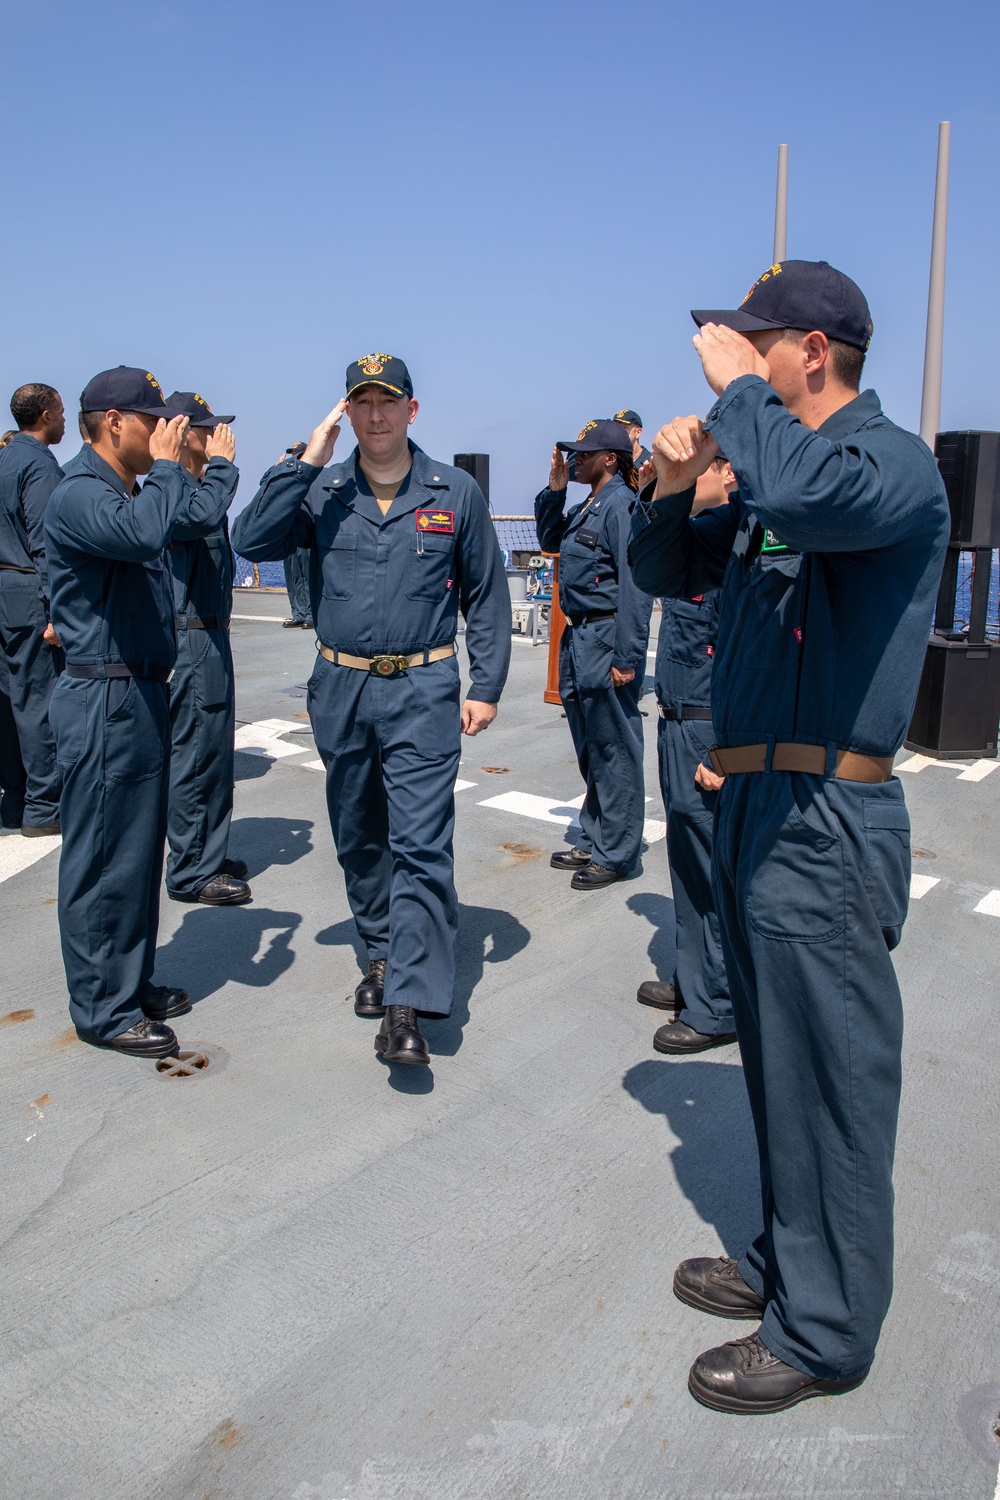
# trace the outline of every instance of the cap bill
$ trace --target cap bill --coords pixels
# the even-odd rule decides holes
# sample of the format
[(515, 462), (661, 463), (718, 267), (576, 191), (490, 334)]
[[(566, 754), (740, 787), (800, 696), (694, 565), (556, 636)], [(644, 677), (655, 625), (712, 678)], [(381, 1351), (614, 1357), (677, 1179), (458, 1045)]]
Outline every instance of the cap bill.
[(364, 380), (357, 382), (349, 388), (346, 394), (348, 400), (356, 391), (369, 386), (378, 386), (387, 390), (397, 397), (403, 397), (407, 394), (399, 387), (388, 382), (366, 376)]
[(691, 310), (691, 316), (699, 328), (708, 322), (728, 327), (741, 333), (772, 330), (789, 326), (783, 323), (758, 317), (739, 309), (735, 310)]
[(213, 428), (220, 424), (230, 425), (235, 419), (235, 415), (225, 415), (209, 414), (196, 419), (192, 418), (190, 422), (190, 426), (195, 427)]

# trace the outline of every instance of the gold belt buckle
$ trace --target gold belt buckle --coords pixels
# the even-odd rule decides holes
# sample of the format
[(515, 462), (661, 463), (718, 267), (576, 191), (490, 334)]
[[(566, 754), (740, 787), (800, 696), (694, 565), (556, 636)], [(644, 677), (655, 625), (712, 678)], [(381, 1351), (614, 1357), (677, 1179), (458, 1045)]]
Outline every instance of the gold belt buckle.
[(402, 655), (378, 655), (371, 659), (369, 669), (370, 674), (385, 678), (393, 678), (403, 674), (409, 666), (409, 661), (407, 657)]

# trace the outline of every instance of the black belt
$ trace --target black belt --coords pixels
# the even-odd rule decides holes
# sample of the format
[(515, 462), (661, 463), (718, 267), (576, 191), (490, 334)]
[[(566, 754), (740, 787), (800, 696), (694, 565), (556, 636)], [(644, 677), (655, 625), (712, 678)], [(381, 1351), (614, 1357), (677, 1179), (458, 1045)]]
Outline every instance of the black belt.
[(712, 717), (712, 708), (684, 704), (678, 708), (666, 707), (658, 702), (657, 706), (660, 717), (666, 720), (680, 722), (688, 720), (711, 721)]
[(64, 669), (67, 676), (80, 679), (129, 678), (133, 677), (168, 683), (173, 674), (173, 669), (156, 663), (144, 662), (133, 667), (127, 663), (110, 663), (82, 664), (67, 663)]
[(605, 611), (586, 614), (576, 617), (566, 616), (568, 623), (575, 628), (579, 627), (580, 625), (602, 620), (614, 618), (617, 611)]
[(176, 623), (177, 630), (196, 629), (228, 629), (230, 625), (230, 617), (199, 617), (189, 614), (185, 619), (177, 618)]
[(38, 571), (34, 568), (4, 563), (0, 563), (0, 570), (15, 571), (24, 574), (36, 574)]

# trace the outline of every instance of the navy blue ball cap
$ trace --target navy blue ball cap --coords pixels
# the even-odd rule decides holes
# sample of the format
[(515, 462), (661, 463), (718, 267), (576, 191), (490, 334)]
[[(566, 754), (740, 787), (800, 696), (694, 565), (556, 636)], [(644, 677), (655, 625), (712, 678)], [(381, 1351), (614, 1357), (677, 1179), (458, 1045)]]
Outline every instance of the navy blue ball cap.
[(116, 368), (101, 372), (88, 383), (81, 396), (81, 413), (113, 410), (132, 411), (168, 419), (179, 414), (168, 405), (158, 382), (153, 375), (146, 370), (121, 365)]
[(641, 429), (643, 425), (642, 420), (638, 413), (632, 409), (621, 409), (615, 413), (615, 420), (620, 423), (626, 426), (639, 426)]
[(759, 277), (736, 310), (692, 310), (691, 316), (699, 327), (706, 323), (715, 323), (729, 327), (740, 333), (791, 328), (805, 331), (820, 330), (830, 339), (867, 351), (871, 340), (873, 326), (866, 298), (854, 281), (824, 261), (787, 260), (771, 266)]
[(398, 397), (413, 397), (413, 388), (411, 379), (404, 361), (383, 353), (374, 353), (362, 357), (348, 366), (346, 377), (346, 394), (349, 399), (355, 391), (367, 385), (375, 385), (386, 389)]
[(561, 450), (569, 452), (594, 452), (609, 451), (632, 454), (632, 442), (623, 424), (618, 419), (597, 419), (588, 422), (581, 431), (576, 441), (560, 441), (555, 446)]
[(235, 419), (235, 415), (220, 415), (214, 414), (206, 400), (200, 395), (194, 392), (174, 391), (167, 400), (167, 404), (175, 414), (181, 413), (189, 417), (191, 427), (208, 427), (213, 428), (219, 424), (231, 424)]

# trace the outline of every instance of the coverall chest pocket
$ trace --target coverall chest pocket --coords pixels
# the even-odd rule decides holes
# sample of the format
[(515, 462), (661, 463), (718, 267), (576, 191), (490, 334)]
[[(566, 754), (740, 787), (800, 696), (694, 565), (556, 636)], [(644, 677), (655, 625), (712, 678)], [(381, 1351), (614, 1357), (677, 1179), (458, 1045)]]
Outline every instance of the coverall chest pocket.
[(411, 538), (407, 560), (405, 592), (408, 599), (432, 602), (440, 602), (454, 585), (455, 569), (455, 537), (438, 534), (419, 534)]
[(661, 627), (665, 642), (664, 653), (669, 660), (688, 668), (702, 668), (711, 658), (712, 636), (714, 632), (714, 606), (711, 602), (676, 599), (664, 600)]
[(353, 597), (356, 586), (358, 539), (356, 535), (338, 531), (327, 541), (320, 534), (318, 538), (322, 551), (323, 597), (344, 601)]
[(784, 667), (796, 659), (801, 646), (802, 626), (804, 556), (798, 552), (774, 557), (758, 557), (751, 566), (746, 601), (748, 606), (742, 624), (744, 648), (748, 664), (754, 668)]

